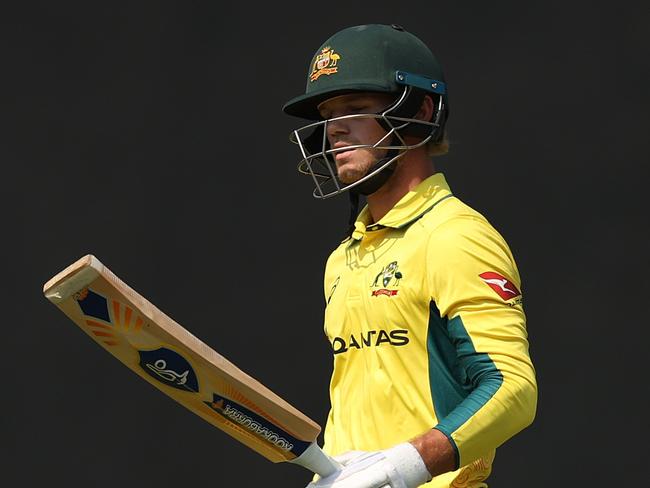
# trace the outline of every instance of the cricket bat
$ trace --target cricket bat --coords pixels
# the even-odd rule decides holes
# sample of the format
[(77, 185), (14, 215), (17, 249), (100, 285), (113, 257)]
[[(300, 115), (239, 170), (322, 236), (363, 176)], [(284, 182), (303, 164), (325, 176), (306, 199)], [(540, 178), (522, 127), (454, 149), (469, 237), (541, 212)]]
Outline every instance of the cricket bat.
[(44, 295), (96, 342), (138, 375), (191, 411), (273, 462), (290, 462), (303, 466), (324, 478), (339, 469), (340, 465), (321, 450), (317, 443), (317, 437), (321, 430), (319, 425), (209, 347), (123, 282), (94, 256), (89, 254), (78, 260), (45, 283), (43, 290)]

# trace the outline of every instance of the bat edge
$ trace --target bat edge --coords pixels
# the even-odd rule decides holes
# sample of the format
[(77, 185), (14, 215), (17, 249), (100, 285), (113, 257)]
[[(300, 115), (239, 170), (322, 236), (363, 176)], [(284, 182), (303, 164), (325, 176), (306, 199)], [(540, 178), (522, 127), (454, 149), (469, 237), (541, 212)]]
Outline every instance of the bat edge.
[(104, 269), (104, 265), (92, 254), (87, 254), (76, 261), (54, 276), (43, 285), (43, 293), (47, 299), (54, 303), (58, 303), (68, 298), (89, 284), (101, 274)]

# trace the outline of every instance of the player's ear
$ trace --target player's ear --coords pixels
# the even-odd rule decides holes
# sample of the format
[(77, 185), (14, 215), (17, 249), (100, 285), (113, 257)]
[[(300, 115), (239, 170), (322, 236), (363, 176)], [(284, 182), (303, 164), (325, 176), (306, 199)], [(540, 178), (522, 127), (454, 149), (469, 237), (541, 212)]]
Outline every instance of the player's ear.
[(433, 115), (434, 109), (434, 103), (432, 97), (429, 95), (425, 95), (420, 108), (414, 118), (420, 120), (431, 121)]

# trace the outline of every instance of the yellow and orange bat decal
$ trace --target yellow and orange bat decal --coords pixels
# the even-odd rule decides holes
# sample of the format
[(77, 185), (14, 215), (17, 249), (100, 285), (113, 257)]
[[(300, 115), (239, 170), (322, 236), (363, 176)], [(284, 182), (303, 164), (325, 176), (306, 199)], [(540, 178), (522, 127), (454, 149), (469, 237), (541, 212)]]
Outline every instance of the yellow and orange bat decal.
[(144, 319), (140, 316), (130, 307), (115, 300), (110, 300), (88, 288), (85, 288), (73, 296), (85, 316), (85, 321), (94, 336), (96, 336), (97, 340), (109, 346), (120, 345), (120, 332), (139, 332), (144, 324)]

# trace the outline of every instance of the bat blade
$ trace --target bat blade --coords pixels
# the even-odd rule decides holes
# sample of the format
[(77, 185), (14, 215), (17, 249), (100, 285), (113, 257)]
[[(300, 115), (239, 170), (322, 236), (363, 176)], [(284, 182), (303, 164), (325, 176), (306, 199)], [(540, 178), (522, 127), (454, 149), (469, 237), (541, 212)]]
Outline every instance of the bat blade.
[(338, 469), (338, 464), (322, 452), (315, 441), (321, 429), (319, 425), (259, 382), (242, 371), (165, 314), (117, 277), (93, 255), (86, 255), (50, 279), (43, 287), (44, 295), (100, 346), (149, 383), (194, 413), (273, 462), (292, 462), (303, 466), (322, 476), (327, 476)]

